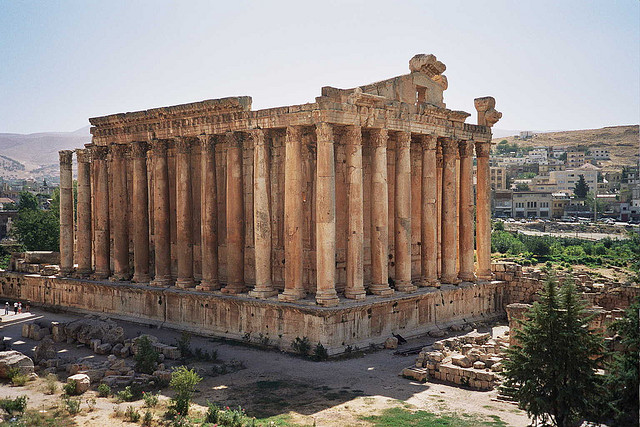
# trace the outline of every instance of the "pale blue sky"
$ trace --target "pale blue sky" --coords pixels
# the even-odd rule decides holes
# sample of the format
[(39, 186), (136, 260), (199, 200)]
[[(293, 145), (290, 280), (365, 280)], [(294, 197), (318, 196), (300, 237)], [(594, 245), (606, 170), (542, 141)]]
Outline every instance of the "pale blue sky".
[[(491, 1), (252, 1), (116, 1), (22, 1), (0, 0), (0, 132), (72, 131), (88, 124), (89, 117), (236, 95), (252, 95), (254, 109), (311, 102), (325, 85), (346, 88), (408, 73), (408, 61), (415, 53), (433, 53), (446, 64), (449, 88), (444, 94), (448, 108), (473, 112), (473, 97), (492, 95), (497, 99), (497, 109), (505, 114), (495, 128), (548, 130), (579, 129), (640, 122), (640, 4), (637, 0)], [(467, 120), (475, 124), (475, 115)]]

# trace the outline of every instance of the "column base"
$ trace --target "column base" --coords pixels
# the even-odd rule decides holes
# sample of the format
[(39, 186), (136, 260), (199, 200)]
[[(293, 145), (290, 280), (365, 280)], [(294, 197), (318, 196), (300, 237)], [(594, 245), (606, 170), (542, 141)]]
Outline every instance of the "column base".
[(316, 292), (316, 303), (323, 306), (327, 307), (331, 306), (335, 306), (339, 304), (339, 299), (334, 289), (333, 291)]
[(456, 285), (460, 283), (461, 283), (461, 281), (457, 276), (453, 275), (453, 276), (446, 277), (448, 276), (442, 276), (441, 281), (441, 283), (446, 284), (451, 284)]
[(174, 283), (172, 278), (154, 278), (149, 284), (152, 286), (161, 287), (165, 287), (170, 286)]
[(193, 288), (195, 287), (195, 283), (193, 278), (178, 278), (175, 283), (175, 287), (178, 288), (182, 289)]
[(476, 278), (474, 274), (475, 273), (460, 272), (457, 278), (463, 282), (475, 282)]
[(92, 273), (92, 272), (91, 268), (78, 268), (76, 271), (76, 275), (79, 277), (84, 278), (89, 277)]
[(492, 272), (488, 271), (486, 272), (479, 272), (476, 274), (477, 280), (484, 281), (489, 281), (493, 280), (494, 276)]
[(151, 280), (150, 276), (147, 274), (134, 275), (132, 281), (136, 283), (149, 283)]
[(439, 285), (437, 278), (423, 278), (420, 283), (420, 286), (423, 287), (435, 287), (439, 288), (440, 287), (440, 283)]
[(111, 281), (128, 281), (130, 280), (130, 276), (129, 275), (119, 274), (114, 274), (108, 279)]
[(411, 281), (406, 282), (402, 282), (400, 281), (395, 283), (395, 290), (399, 292), (410, 293), (408, 292), (413, 292), (417, 290), (417, 287), (410, 282)]
[(356, 300), (362, 300), (366, 299), (366, 292), (364, 288), (360, 290), (346, 289), (344, 294), (345, 298)]
[(240, 294), (246, 292), (247, 288), (242, 284), (229, 284), (220, 290), (222, 291), (220, 292), (227, 294)]
[(66, 268), (62, 269), (61, 267), (59, 275), (65, 277), (71, 276), (72, 275), (74, 271), (73, 268)]
[(277, 296), (279, 301), (289, 302), (296, 301), (302, 299), (306, 296), (306, 291), (303, 289), (285, 289), (285, 291)]
[(93, 280), (105, 280), (109, 278), (110, 273), (108, 272), (95, 272), (92, 277)]
[(394, 294), (394, 289), (392, 289), (387, 285), (375, 285), (371, 284), (369, 288), (369, 293), (370, 291), (373, 295), (382, 296), (389, 296)]
[(221, 287), (220, 283), (216, 281), (205, 280), (201, 280), (200, 284), (198, 284), (195, 288), (196, 290), (203, 291), (210, 291), (219, 290)]
[(267, 298), (275, 296), (278, 294), (278, 291), (272, 288), (255, 288), (251, 290), (250, 290), (248, 294), (252, 297), (259, 298)]

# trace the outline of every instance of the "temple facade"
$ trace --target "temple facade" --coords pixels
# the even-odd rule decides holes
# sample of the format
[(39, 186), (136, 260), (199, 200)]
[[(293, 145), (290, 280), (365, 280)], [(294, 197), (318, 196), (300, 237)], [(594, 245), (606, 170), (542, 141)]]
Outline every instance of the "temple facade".
[[(60, 249), (60, 275), (238, 295), (292, 302), (313, 300), (321, 306), (336, 306), (342, 301), (415, 292), (419, 288), (491, 279), (490, 256), (490, 191), (489, 174), (490, 128), (500, 117), (492, 97), (475, 99), (478, 125), (464, 123), (469, 113), (447, 109), (442, 98), (447, 85), (445, 66), (432, 55), (417, 55), (410, 60), (410, 74), (347, 90), (325, 87), (314, 103), (251, 111), (251, 97), (225, 98), (90, 119), (92, 142), (75, 151), (78, 165), (77, 218), (75, 225), (72, 186), (72, 151), (60, 151), (61, 194)], [(472, 179), (474, 156), (477, 162), (477, 184), (475, 194)]]

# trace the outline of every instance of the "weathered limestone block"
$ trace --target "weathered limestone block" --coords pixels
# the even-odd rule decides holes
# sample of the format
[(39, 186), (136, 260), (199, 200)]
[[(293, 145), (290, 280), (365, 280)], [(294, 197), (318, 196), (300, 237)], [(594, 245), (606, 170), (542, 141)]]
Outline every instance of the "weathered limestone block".
[(2, 351), (0, 354), (0, 378), (7, 378), (11, 370), (18, 369), (22, 373), (28, 375), (34, 372), (34, 364), (32, 359), (25, 355), (17, 351)]
[(103, 343), (105, 344), (98, 345), (95, 349), (95, 353), (101, 355), (103, 355), (110, 354), (112, 347), (112, 345), (108, 343)]
[(29, 338), (31, 333), (30, 331), (33, 324), (31, 323), (26, 323), (28, 324), (23, 324), (21, 330), (21, 336), (24, 338)]
[(428, 370), (423, 368), (410, 367), (404, 369), (401, 373), (402, 377), (413, 379), (420, 382), (425, 382), (428, 378)]
[(44, 360), (53, 359), (56, 357), (56, 352), (53, 346), (53, 340), (47, 337), (42, 340), (36, 347), (34, 351), (34, 362), (39, 363)]
[(395, 337), (390, 337), (388, 338), (387, 338), (384, 344), (384, 348), (387, 349), (397, 349), (398, 345), (398, 339)]
[(479, 360), (473, 363), (473, 368), (476, 369), (484, 369), (486, 367), (485, 363)]
[(76, 387), (76, 394), (82, 394), (88, 390), (90, 385), (90, 378), (87, 374), (77, 373), (79, 374), (72, 375), (68, 377), (67, 382), (75, 381)]
[(51, 326), (51, 330), (52, 338), (54, 342), (61, 342), (66, 341), (66, 334), (64, 328), (64, 324), (62, 323), (56, 322), (52, 322)]
[(472, 361), (467, 356), (463, 355), (456, 355), (452, 356), (452, 362), (453, 364), (464, 368), (468, 368), (472, 366)]

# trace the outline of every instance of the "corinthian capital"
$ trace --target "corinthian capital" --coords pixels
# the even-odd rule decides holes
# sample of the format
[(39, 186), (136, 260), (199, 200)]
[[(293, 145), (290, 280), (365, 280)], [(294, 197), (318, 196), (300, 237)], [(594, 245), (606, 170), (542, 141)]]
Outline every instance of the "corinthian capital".
[(89, 163), (91, 160), (91, 150), (89, 149), (76, 149), (75, 152), (76, 152), (76, 156), (78, 163)]
[(486, 126), (491, 127), (496, 123), (497, 123), (502, 116), (502, 113), (498, 112), (495, 108), (496, 100), (492, 97), (484, 97), (480, 98), (476, 98), (474, 101), (474, 105), (478, 113), (478, 125)]
[(371, 145), (377, 147), (386, 147), (388, 139), (388, 133), (386, 129), (372, 129), (370, 133), (371, 137)]
[(458, 145), (457, 141), (450, 137), (440, 137), (439, 139), (441, 144), (443, 156), (447, 156), (454, 155), (455, 157), (458, 153)]
[(136, 141), (131, 144), (131, 151), (132, 157), (137, 158), (146, 158), (146, 154), (148, 149), (148, 146), (146, 142), (142, 141)]
[(73, 152), (72, 150), (63, 150), (59, 151), (59, 157), (60, 165), (70, 165), (72, 164)]
[(474, 146), (473, 141), (461, 140), (459, 142), (459, 151), (460, 157), (473, 157), (474, 151)]
[(435, 150), (437, 146), (437, 137), (434, 135), (421, 135), (422, 145), (423, 149), (426, 150)]
[(489, 157), (490, 154), (491, 144), (490, 142), (477, 142), (475, 143), (476, 155), (478, 157)]
[(108, 151), (108, 147), (104, 146), (94, 146), (92, 149), (92, 158), (97, 161), (103, 161), (107, 159)]
[(410, 148), (411, 140), (411, 132), (402, 131), (397, 133), (397, 137), (396, 142), (398, 148)]

